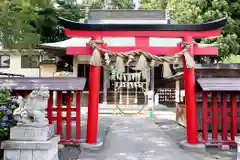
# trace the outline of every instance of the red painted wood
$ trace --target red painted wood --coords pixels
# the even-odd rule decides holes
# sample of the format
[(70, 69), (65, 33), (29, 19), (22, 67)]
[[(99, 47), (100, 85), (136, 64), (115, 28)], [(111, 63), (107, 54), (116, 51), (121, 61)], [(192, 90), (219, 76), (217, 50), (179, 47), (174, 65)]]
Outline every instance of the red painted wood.
[(236, 98), (236, 94), (233, 93), (231, 96), (231, 104), (232, 102), (231, 109), (232, 118), (231, 125), (231, 139), (234, 140), (236, 135), (237, 135), (237, 105)]
[[(183, 49), (178, 47), (158, 47), (140, 46), (122, 46), (120, 47), (113, 46), (109, 47), (103, 47), (113, 52), (126, 52), (140, 49), (148, 52), (155, 55), (170, 55), (175, 54), (181, 51)], [(88, 45), (85, 47), (67, 47), (66, 52), (67, 55), (92, 55), (92, 48)], [(218, 54), (218, 48), (214, 47), (203, 47), (197, 48), (199, 47), (193, 47), (195, 48), (194, 55), (208, 55), (217, 56)]]
[[(62, 113), (63, 112), (67, 112), (67, 110), (70, 110), (72, 112), (76, 112), (75, 105), (74, 108), (69, 109), (65, 108), (61, 108)], [(56, 111), (56, 112), (60, 110), (57, 108), (52, 108), (52, 111)], [(73, 107), (72, 105), (71, 107)]]
[(48, 114), (48, 118), (49, 124), (52, 124), (53, 120), (52, 119), (52, 115), (53, 109), (52, 111), (53, 107), (53, 91), (50, 91), (48, 101), (48, 106), (47, 110)]
[(149, 48), (150, 38), (151, 37), (138, 37), (138, 35), (135, 39), (135, 46), (140, 49), (142, 48), (140, 47), (144, 47)]
[[(98, 110), (99, 96), (100, 86), (101, 66), (94, 66), (90, 65), (89, 89), (88, 108), (88, 112), (87, 129), (87, 133), (86, 142), (90, 144), (94, 144), (97, 143), (98, 127)], [(97, 40), (101, 38), (102, 37), (92, 37), (92, 39)]]
[(222, 93), (221, 97), (222, 105), (222, 112), (221, 110), (222, 114), (222, 124), (221, 122), (222, 126), (222, 140), (227, 140), (228, 134), (228, 122), (227, 117), (228, 119), (227, 114), (227, 102), (226, 98), (227, 94), (226, 93)]
[[(53, 121), (57, 121), (58, 119), (58, 117), (52, 117)], [(62, 117), (61, 119), (62, 121), (66, 121), (67, 119), (67, 117)], [(71, 121), (75, 121), (76, 119), (76, 117), (71, 117), (71, 119), (70, 117)], [(61, 138), (62, 138), (62, 137), (61, 136)]]
[[(183, 58), (184, 60), (184, 77), (185, 95), (186, 110), (187, 136), (187, 142), (190, 144), (197, 144), (198, 142), (198, 138), (197, 125), (198, 127), (197, 119), (197, 115), (196, 98), (195, 79), (195, 73), (194, 68), (187, 68), (185, 58)], [(184, 40), (186, 42), (192, 42), (192, 37), (184, 37), (183, 41)], [(194, 48), (190, 48), (189, 52), (190, 55), (194, 55)], [(188, 35), (187, 33), (186, 35)]]
[(207, 141), (208, 139), (208, 94), (206, 92), (202, 92), (202, 137), (204, 141)]
[(81, 95), (80, 91), (76, 91), (76, 139), (79, 140), (80, 140), (81, 136), (81, 107), (80, 109), (81, 105), (80, 107), (81, 102), (80, 104)]
[(61, 136), (62, 134), (62, 117), (63, 119), (62, 114), (62, 109), (61, 111), (62, 107), (62, 93), (63, 92), (59, 91), (57, 93), (57, 109), (58, 107), (57, 116), (57, 126), (56, 131), (57, 129), (56, 134)]
[(72, 114), (71, 109), (71, 91), (68, 91), (66, 95), (66, 101), (67, 109), (66, 116), (67, 120), (66, 121), (66, 138), (67, 140), (71, 139), (71, 129), (72, 131), (71, 122), (72, 122), (71, 119), (71, 112)]
[(201, 38), (206, 37), (219, 36), (221, 33), (221, 29), (219, 29), (208, 31), (86, 31), (76, 30), (66, 29), (67, 28), (64, 29), (67, 36), (72, 37), (94, 37), (98, 36), (113, 37), (133, 37), (137, 36), (154, 37), (183, 37), (188, 36), (194, 38)]
[(218, 93), (214, 92), (212, 94), (212, 138), (213, 140), (217, 140), (218, 138), (218, 101), (217, 103), (218, 99), (217, 94)]
[(29, 95), (30, 91), (24, 91), (24, 97), (27, 97)]

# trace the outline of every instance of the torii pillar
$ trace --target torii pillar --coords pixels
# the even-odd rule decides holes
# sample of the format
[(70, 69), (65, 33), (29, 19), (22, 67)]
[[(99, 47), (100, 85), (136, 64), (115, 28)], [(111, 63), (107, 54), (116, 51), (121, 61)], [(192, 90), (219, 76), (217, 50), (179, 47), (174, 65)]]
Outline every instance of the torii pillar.
[[(196, 81), (195, 77), (195, 73), (194, 68), (188, 68), (186, 64), (186, 60), (183, 56), (184, 72), (184, 82), (185, 94), (185, 98), (186, 112), (187, 139), (187, 142), (190, 144), (197, 144), (198, 142), (198, 134), (197, 130), (198, 124), (197, 119), (197, 115), (196, 96), (195, 81)], [(193, 42), (193, 38), (190, 36), (185, 36), (187, 37), (183, 37), (183, 41), (187, 43), (189, 43)], [(192, 46), (189, 50), (189, 54), (192, 58), (193, 57), (195, 52), (194, 50), (194, 46)]]
[[(65, 33), (71, 37), (92, 37), (93, 40), (98, 40), (102, 37), (135, 37), (135, 46), (108, 46), (105, 44), (101, 46), (113, 52), (126, 52), (136, 50), (142, 50), (150, 53), (154, 55), (173, 55), (183, 50), (183, 49), (180, 43), (177, 47), (165, 47), (149, 46), (150, 37), (157, 37), (182, 38), (185, 43), (192, 43), (194, 38), (215, 37), (221, 34), (221, 28), (226, 24), (227, 20), (226, 18), (219, 19), (211, 22), (200, 24), (183, 25), (181, 24), (109, 24), (90, 24), (74, 22), (61, 18), (60, 19), (60, 24), (65, 27)], [(195, 77), (194, 68), (188, 68), (184, 58), (184, 72), (185, 94), (186, 107), (187, 125), (187, 140), (188, 144), (198, 144), (197, 119), (196, 97), (195, 84)], [(92, 144), (97, 144), (98, 118), (98, 107), (100, 84), (100, 66), (90, 66), (90, 82), (89, 97), (88, 114), (87, 143)], [(196, 55), (200, 55), (204, 56), (208, 55), (214, 56), (218, 56), (218, 48), (209, 46), (200, 47), (195, 43), (189, 50), (189, 55), (193, 57)], [(90, 55), (94, 52), (88, 43), (86, 46), (80, 47), (67, 47), (67, 54), (74, 55)]]
[[(87, 128), (87, 132), (86, 143), (91, 144), (95, 144), (97, 143), (98, 131), (98, 113), (99, 113), (98, 109), (100, 88), (101, 70), (101, 66), (96, 66), (90, 65), (89, 84), (89, 88), (88, 107), (88, 111)], [(101, 37), (99, 36), (94, 36), (93, 35), (92, 40), (101, 40)], [(93, 50), (92, 51), (93, 53)]]

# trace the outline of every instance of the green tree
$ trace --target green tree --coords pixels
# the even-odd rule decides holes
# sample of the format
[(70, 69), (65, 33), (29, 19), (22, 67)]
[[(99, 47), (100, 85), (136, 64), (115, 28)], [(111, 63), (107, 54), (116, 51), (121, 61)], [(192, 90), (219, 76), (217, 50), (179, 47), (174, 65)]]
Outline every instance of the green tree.
[(167, 0), (140, 0), (140, 8), (143, 9), (165, 9), (167, 5)]
[(134, 8), (134, 4), (133, 4), (132, 0), (84, 0), (83, 3), (84, 4), (88, 4), (91, 10), (92, 9), (102, 9), (106, 8), (111, 9), (132, 9)]
[(1, 0), (0, 5), (0, 41), (2, 44), (4, 48), (16, 49), (35, 48), (40, 41), (40, 37), (36, 30), (30, 23), (32, 21), (36, 19), (38, 14), (34, 11), (37, 7), (37, 5), (30, 2), (15, 0)]
[(58, 17), (62, 17), (70, 20), (77, 21), (81, 18), (85, 17), (84, 16), (84, 7), (77, 4), (76, 0), (72, 0), (64, 1), (58, 0), (54, 3), (53, 3), (49, 0), (47, 4), (46, 2), (37, 13), (38, 13), (38, 18), (34, 21), (34, 25), (41, 37), (41, 42), (43, 43), (47, 43), (61, 41), (67, 39), (67, 38), (62, 28), (59, 27), (58, 22)]
[(189, 24), (193, 24), (205, 22), (213, 20), (220, 18), (227, 17), (228, 19), (228, 24), (224, 28), (221, 36), (215, 40), (203, 39), (202, 42), (207, 43), (211, 43), (216, 42), (220, 44), (219, 49), (219, 56), (211, 59), (220, 60), (233, 54), (238, 54), (240, 46), (239, 45), (240, 40), (239, 38), (240, 34), (239, 30), (240, 20), (240, 0), (210, 0), (212, 1), (206, 0), (168, 0), (167, 8), (170, 10), (171, 18), (177, 23)]
[(133, 9), (134, 8), (134, 4), (133, 4), (132, 0), (111, 0), (109, 5), (112, 6), (113, 9)]
[(63, 30), (64, 29), (59, 28), (57, 18), (59, 17), (63, 17), (70, 20), (77, 21), (81, 19), (85, 18), (86, 12), (86, 8), (88, 5), (89, 9), (102, 9), (107, 7), (108, 5), (108, 8), (123, 9), (131, 9), (134, 7), (131, 0), (82, 0), (82, 4), (78, 4), (76, 0), (56, 0), (54, 5), (51, 0), (45, 0), (45, 3), (41, 4), (41, 6), (37, 13), (38, 13), (38, 18), (36, 18), (34, 25), (37, 30), (37, 33), (39, 33), (41, 38), (41, 42), (55, 42), (64, 40), (68, 38), (65, 34)]
[(5, 48), (14, 49), (20, 49), (37, 48), (39, 43), (50, 42), (54, 42), (64, 40), (68, 38), (65, 35), (63, 30), (58, 26), (58, 17), (63, 17), (71, 20), (78, 21), (82, 17), (84, 17), (83, 7), (79, 6), (76, 2), (76, 0), (70, 0), (66, 1), (60, 0), (40, 0), (42, 1), (36, 0), (0, 0), (0, 41)]

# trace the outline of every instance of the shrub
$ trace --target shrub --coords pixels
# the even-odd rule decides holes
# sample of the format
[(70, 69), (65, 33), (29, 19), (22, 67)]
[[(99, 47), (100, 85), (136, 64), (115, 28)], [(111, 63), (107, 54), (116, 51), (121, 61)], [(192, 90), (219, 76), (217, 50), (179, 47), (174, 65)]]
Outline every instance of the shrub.
[(9, 139), (10, 129), (11, 127), (15, 126), (17, 121), (14, 118), (12, 112), (13, 114), (13, 109), (15, 109), (17, 105), (16, 100), (16, 98), (11, 96), (11, 92), (7, 90), (0, 90), (0, 139), (3, 140)]

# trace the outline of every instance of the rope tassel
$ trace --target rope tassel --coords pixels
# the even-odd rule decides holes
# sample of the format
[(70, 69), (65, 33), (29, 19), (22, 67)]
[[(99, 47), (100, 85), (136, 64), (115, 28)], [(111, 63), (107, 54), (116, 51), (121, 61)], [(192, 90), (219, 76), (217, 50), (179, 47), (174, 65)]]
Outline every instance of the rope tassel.
[(195, 64), (195, 60), (194, 62), (193, 56), (192, 58), (187, 51), (186, 53), (185, 51), (184, 56), (186, 62), (187, 68), (193, 68)]
[(143, 55), (141, 55), (136, 65), (135, 69), (137, 70), (141, 70), (142, 71), (142, 75), (145, 80), (147, 77), (147, 71), (149, 67), (148, 64), (146, 57)]
[(102, 64), (102, 59), (100, 51), (98, 49), (94, 49), (93, 53), (90, 59), (90, 65), (97, 66), (101, 66)]
[(117, 73), (120, 73), (121, 74), (125, 72), (125, 66), (124, 61), (122, 57), (118, 56), (116, 60), (116, 65), (115, 63)]
[(172, 76), (172, 71), (171, 71), (169, 63), (165, 62), (163, 62), (162, 72), (163, 74), (163, 78), (167, 78)]
[(143, 55), (141, 55), (137, 63), (135, 68), (138, 70), (143, 70), (148, 68), (148, 63), (146, 57)]

